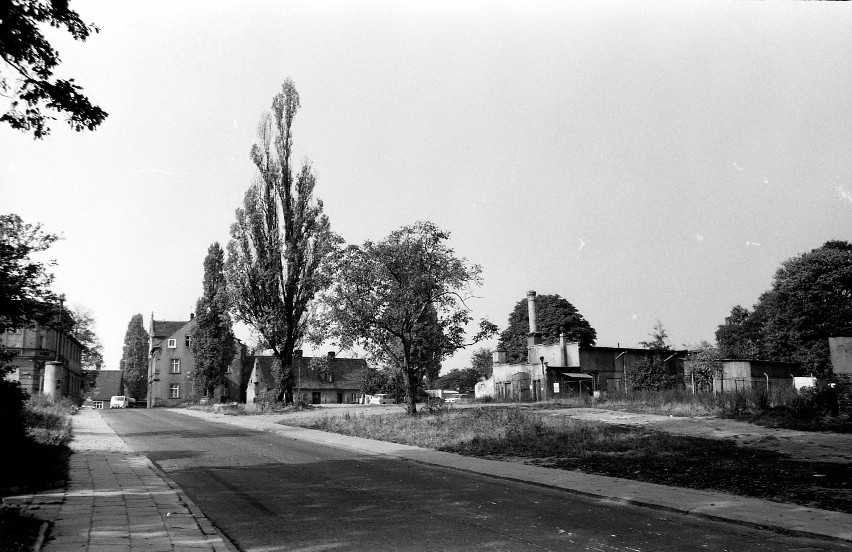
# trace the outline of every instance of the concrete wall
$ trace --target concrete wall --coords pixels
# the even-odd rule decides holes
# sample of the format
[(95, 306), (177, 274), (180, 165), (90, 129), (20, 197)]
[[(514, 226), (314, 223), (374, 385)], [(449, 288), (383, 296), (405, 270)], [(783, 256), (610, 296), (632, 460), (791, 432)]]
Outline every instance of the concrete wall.
[(828, 337), (833, 372), (837, 375), (852, 375), (852, 337)]
[(796, 363), (750, 360), (721, 360), (721, 373), (714, 378), (713, 388), (716, 393), (750, 389), (766, 389), (768, 381), (769, 390), (781, 386), (790, 386), (794, 383), (792, 377), (800, 365)]

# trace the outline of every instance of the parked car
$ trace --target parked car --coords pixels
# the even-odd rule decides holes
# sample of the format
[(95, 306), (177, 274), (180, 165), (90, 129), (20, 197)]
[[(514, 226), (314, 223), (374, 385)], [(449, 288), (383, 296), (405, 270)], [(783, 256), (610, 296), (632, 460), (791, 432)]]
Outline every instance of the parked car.
[(129, 399), (125, 396), (112, 396), (110, 400), (110, 404), (109, 408), (111, 409), (116, 408), (120, 408), (125, 409), (129, 407)]
[(377, 404), (381, 405), (386, 404), (395, 404), (394, 399), (387, 394), (376, 394), (371, 397), (369, 404)]

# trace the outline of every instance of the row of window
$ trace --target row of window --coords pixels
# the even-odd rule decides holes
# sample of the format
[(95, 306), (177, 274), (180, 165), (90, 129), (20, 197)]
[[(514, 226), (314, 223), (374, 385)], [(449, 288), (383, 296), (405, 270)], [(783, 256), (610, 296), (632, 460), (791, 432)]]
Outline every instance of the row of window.
[[(168, 339), (167, 344), (167, 348), (173, 349), (177, 348), (177, 339)], [(190, 348), (192, 345), (193, 337), (190, 335), (185, 335), (185, 347)]]
[[(177, 374), (181, 373), (180, 364), (180, 359), (174, 358), (170, 360), (170, 373)], [(226, 373), (233, 373), (230, 365), (226, 368)]]

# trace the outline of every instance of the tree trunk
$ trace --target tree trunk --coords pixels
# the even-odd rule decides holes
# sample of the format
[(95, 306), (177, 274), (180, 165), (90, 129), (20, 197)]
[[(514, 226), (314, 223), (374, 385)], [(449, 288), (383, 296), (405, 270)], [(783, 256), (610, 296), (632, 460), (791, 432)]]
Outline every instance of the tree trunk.
[(414, 371), (406, 367), (403, 372), (406, 391), (406, 411), (408, 415), (413, 415), (417, 412), (416, 408), (417, 384), (417, 379), (412, 372)]

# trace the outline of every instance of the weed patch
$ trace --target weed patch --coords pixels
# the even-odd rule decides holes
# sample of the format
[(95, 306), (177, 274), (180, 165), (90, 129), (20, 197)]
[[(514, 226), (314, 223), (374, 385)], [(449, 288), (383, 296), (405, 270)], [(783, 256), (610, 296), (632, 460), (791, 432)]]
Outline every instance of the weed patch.
[(852, 466), (847, 464), (817, 463), (797, 461), (775, 452), (750, 449), (738, 446), (732, 441), (679, 436), (640, 428), (547, 417), (517, 406), (476, 408), (410, 416), (404, 414), (328, 416), (312, 420), (290, 420), (288, 424), (344, 434), (412, 445), (497, 460), (512, 459), (539, 466), (570, 470), (681, 487), (711, 490), (852, 513)]

